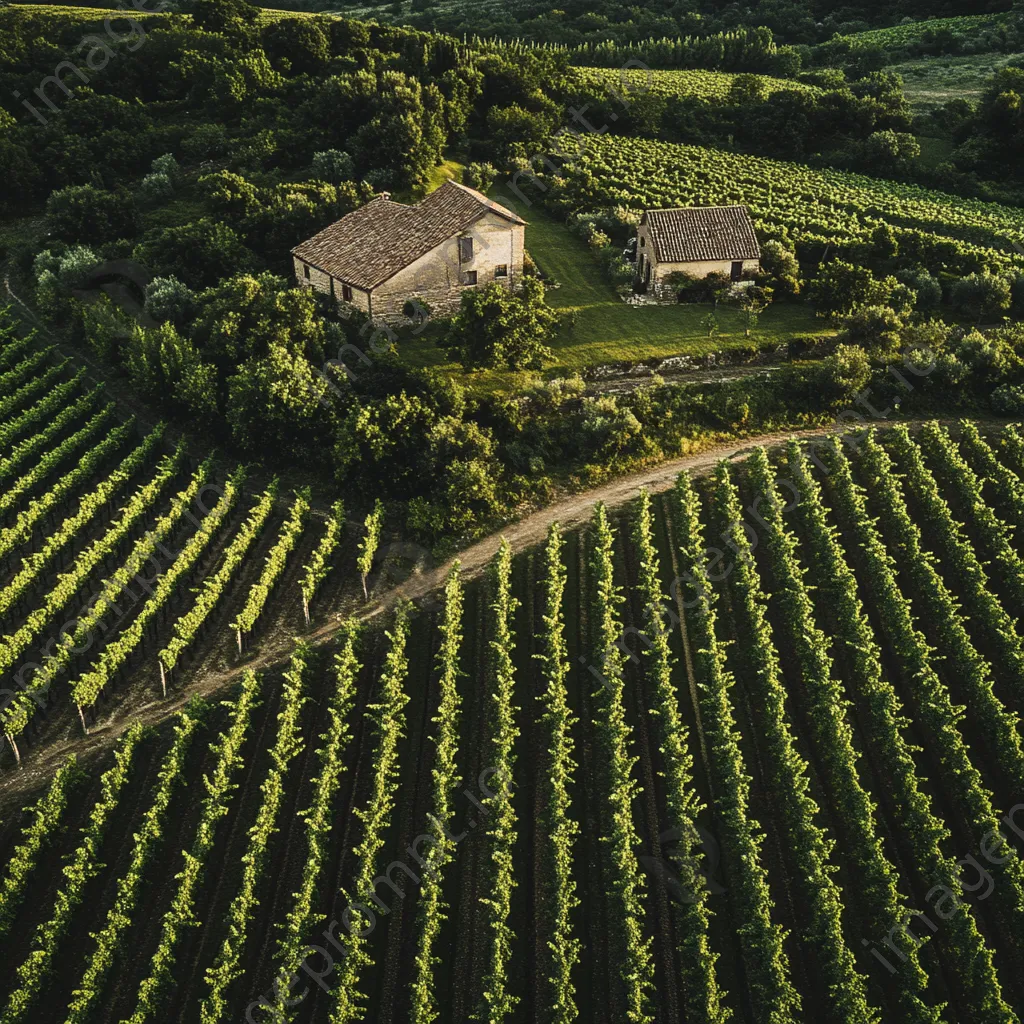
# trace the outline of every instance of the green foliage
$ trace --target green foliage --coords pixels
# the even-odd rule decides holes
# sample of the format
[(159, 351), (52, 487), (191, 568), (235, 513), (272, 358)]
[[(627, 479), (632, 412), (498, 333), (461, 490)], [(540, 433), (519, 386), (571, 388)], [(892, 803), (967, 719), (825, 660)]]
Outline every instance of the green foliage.
[(608, 885), (608, 920), (616, 922), (609, 937), (615, 951), (612, 961), (617, 967), (618, 983), (615, 1001), (623, 1000), (625, 1017), (632, 1024), (652, 1024), (651, 1001), (655, 971), (651, 940), (644, 933), (646, 884), (636, 856), (639, 843), (632, 807), (640, 792), (631, 774), (638, 759), (631, 753), (632, 729), (626, 717), (624, 659), (619, 640), (624, 630), (617, 610), (624, 600), (614, 582), (612, 529), (604, 505), (599, 502), (593, 517), (594, 537), (591, 563), (594, 634), (593, 658), (602, 687), (594, 696), (600, 713), (596, 724), (604, 763), (602, 769), (607, 805), (604, 812), (602, 839), (606, 849)]
[[(240, 965), (251, 923), (258, 905), (257, 890), (267, 863), (270, 842), (280, 827), (280, 817), (285, 799), (285, 782), (290, 764), (305, 748), (301, 718), (302, 708), (309, 699), (304, 693), (308, 682), (309, 648), (299, 643), (283, 676), (281, 707), (277, 717), (278, 727), (274, 744), (269, 753), (271, 765), (260, 786), (261, 800), (254, 823), (249, 831), (249, 842), (243, 860), (242, 878), (226, 914), (227, 934), (205, 975), (206, 993), (200, 1005), (200, 1021), (204, 1024), (217, 1024), (230, 1012), (226, 993), (232, 981), (243, 973)], [(143, 1024), (144, 1018), (137, 1012), (128, 1024)]]
[[(243, 675), (239, 696), (235, 702), (224, 702), (229, 711), (229, 728), (209, 747), (214, 759), (213, 770), (204, 778), (206, 793), (190, 848), (183, 853), (183, 868), (176, 877), (177, 885), (169, 907), (162, 917), (159, 942), (137, 991), (134, 1011), (126, 1020), (127, 1024), (141, 1024), (159, 1014), (171, 997), (175, 981), (174, 970), (180, 945), (188, 935), (188, 929), (202, 925), (195, 915), (196, 901), (202, 885), (207, 860), (213, 851), (217, 837), (217, 825), (229, 812), (232, 795), (238, 787), (236, 778), (244, 763), (242, 752), (253, 712), (259, 703), (261, 679), (249, 669)], [(285, 686), (284, 707), (296, 699), (291, 689)]]
[(889, 306), (881, 305), (860, 305), (844, 321), (843, 336), (847, 345), (885, 353), (894, 352), (899, 348), (904, 329), (907, 325), (907, 318)]
[(410, 984), (410, 1024), (432, 1024), (439, 1019), (441, 1010), (434, 982), (435, 967), (443, 961), (435, 947), (442, 927), (447, 919), (448, 906), (443, 899), (445, 869), (454, 859), (456, 843), (451, 837), (453, 817), (452, 797), (459, 780), (457, 762), (461, 700), (458, 691), (459, 661), (462, 642), (463, 591), (460, 575), (460, 563), (456, 560), (450, 570), (445, 588), (444, 616), (439, 628), (441, 639), (437, 659), (440, 695), (436, 713), (431, 720), (437, 728), (434, 736), (435, 760), (432, 770), (432, 805), (428, 831), (431, 841), (424, 859), (417, 916), (413, 978)]
[(73, 994), (67, 1013), (68, 1024), (86, 1024), (105, 990), (105, 983), (114, 965), (143, 896), (144, 873), (165, 839), (167, 813), (175, 793), (185, 782), (188, 752), (201, 723), (206, 705), (194, 698), (177, 717), (171, 749), (162, 762), (158, 775), (158, 783), (138, 831), (134, 836), (128, 865), (118, 880), (116, 894), (99, 931), (91, 935), (84, 973)]
[(253, 270), (257, 261), (255, 256), (242, 242), (235, 231), (225, 223), (206, 217), (183, 225), (161, 229), (146, 237), (133, 251), (133, 258), (145, 265), (157, 276), (174, 276), (193, 289), (215, 285), (220, 279)]
[(130, 238), (138, 230), (134, 202), (130, 193), (115, 193), (85, 183), (85, 185), (73, 185), (51, 193), (46, 204), (46, 218), (49, 229), (57, 237), (70, 242), (85, 242), (96, 244), (119, 238)]
[(553, 355), (545, 343), (553, 334), (558, 316), (544, 301), (544, 287), (538, 280), (524, 280), (520, 294), (514, 294), (496, 282), (482, 288), (467, 289), (463, 294), (460, 307), (440, 345), (467, 369), (501, 366), (514, 370), (525, 368), (540, 368), (544, 361), (552, 359)]
[[(76, 911), (82, 904), (86, 895), (85, 886), (99, 874), (104, 865), (98, 861), (112, 817), (118, 809), (124, 791), (133, 774), (133, 763), (140, 747), (149, 734), (147, 728), (136, 722), (128, 728), (114, 752), (114, 764), (104, 772), (100, 779), (101, 795), (91, 811), (82, 833), (82, 840), (71, 855), (63, 869), (65, 881), (57, 894), (50, 916), (38, 925), (32, 938), (33, 949), (17, 969), (18, 984), (11, 991), (0, 1018), (4, 1024), (18, 1024), (23, 1021), (55, 969), (55, 961), (63, 941), (71, 929)], [(55, 785), (64, 772), (66, 766), (62, 766), (54, 780)]]
[(57, 770), (49, 787), (32, 808), (25, 809), (32, 812), (32, 819), (22, 834), (22, 840), (14, 849), (5, 867), (0, 883), (0, 936), (5, 937), (11, 928), (17, 910), (28, 894), (30, 878), (42, 853), (56, 838), (66, 825), (64, 818), (72, 791), (83, 780), (83, 774), (73, 756), (65, 760)]
[(344, 181), (352, 181), (355, 175), (354, 163), (350, 154), (334, 149), (330, 149), (314, 153), (310, 171), (313, 178), (336, 185)]
[(569, 1024), (577, 1020), (576, 985), (573, 977), (583, 946), (574, 933), (573, 911), (580, 904), (573, 875), (575, 846), (580, 827), (572, 814), (571, 794), (575, 770), (573, 729), (577, 721), (571, 710), (567, 690), (569, 665), (564, 613), (566, 573), (561, 554), (563, 544), (557, 523), (549, 527), (545, 556), (545, 571), (542, 651), (534, 656), (543, 663), (544, 693), (538, 698), (544, 707), (542, 721), (550, 740), (541, 777), (543, 781), (543, 873), (539, 881), (545, 898), (540, 903), (548, 941), (542, 953), (544, 966), (539, 969), (551, 1024)]
[(1024, 415), (1024, 387), (1008, 384), (1003, 384), (996, 388), (992, 393), (990, 400), (992, 409), (997, 415), (1011, 417), (1019, 417)]
[(492, 164), (485, 162), (472, 162), (466, 166), (463, 172), (463, 184), (486, 194), (498, 177), (498, 170)]
[(514, 705), (516, 674), (513, 656), (515, 648), (514, 617), (520, 602), (512, 596), (512, 552), (510, 546), (504, 538), (492, 565), (494, 601), (491, 607), (494, 618), (494, 638), (490, 642), (494, 685), (490, 697), (492, 720), (490, 731), (493, 774), (488, 786), (494, 794), (484, 800), (490, 816), (488, 839), (491, 845), (488, 891), (493, 895), (480, 899), (487, 908), (487, 957), (484, 975), (482, 1006), (474, 1019), (494, 1024), (506, 1024), (521, 998), (514, 994), (509, 974), (515, 936), (509, 921), (513, 903), (513, 891), (517, 884), (514, 868), (514, 852), (518, 835), (513, 793), (516, 739), (521, 735), (515, 720), (521, 709)]
[(342, 889), (341, 900), (347, 905), (346, 926), (349, 934), (342, 936), (343, 950), (332, 997), (331, 1024), (353, 1024), (365, 1017), (367, 996), (358, 989), (363, 969), (374, 963), (367, 947), (367, 936), (374, 925), (357, 906), (368, 907), (375, 891), (373, 881), (383, 864), (379, 863), (395, 807), (398, 788), (400, 742), (404, 736), (406, 718), (405, 707), (409, 699), (402, 686), (408, 673), (407, 644), (409, 631), (408, 608), (400, 605), (391, 631), (387, 633), (390, 642), (379, 684), (379, 699), (366, 710), (375, 739), (369, 795), (363, 805), (354, 810), (360, 824), (360, 841), (353, 851), (356, 861), (356, 872), (351, 888)]
[(243, 636), (252, 631), (266, 606), (269, 596), (286, 567), (288, 558), (301, 537), (309, 507), (309, 490), (307, 488), (297, 493), (278, 539), (266, 557), (264, 568), (249, 593), (245, 605), (230, 626), (237, 631), (239, 650), (241, 650)]
[(991, 321), (999, 318), (1011, 308), (1011, 293), (1010, 284), (1002, 277), (985, 272), (971, 274), (959, 280), (953, 285), (951, 299), (955, 308), (966, 316), (970, 316), (978, 323)]
[(368, 599), (367, 582), (370, 573), (378, 550), (385, 513), (385, 506), (379, 498), (375, 500), (373, 510), (367, 515), (364, 526), (364, 533), (359, 544), (359, 554), (357, 558), (357, 569), (360, 575), (364, 593), (364, 598)]

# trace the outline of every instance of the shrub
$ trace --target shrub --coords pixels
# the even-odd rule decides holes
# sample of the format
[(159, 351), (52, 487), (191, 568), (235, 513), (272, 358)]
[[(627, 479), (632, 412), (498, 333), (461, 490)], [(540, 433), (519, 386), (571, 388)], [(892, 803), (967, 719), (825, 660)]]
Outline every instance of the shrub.
[(139, 195), (143, 202), (152, 205), (165, 201), (173, 196), (174, 188), (171, 178), (165, 173), (150, 173), (143, 178), (139, 188)]
[(866, 352), (860, 347), (848, 345), (839, 345), (834, 353), (821, 361), (812, 377), (812, 385), (829, 406), (839, 404), (851, 399), (865, 388), (871, 377), (870, 361)]
[(1024, 387), (1008, 384), (1002, 384), (991, 393), (990, 402), (992, 409), (997, 415), (1011, 417), (1019, 417), (1024, 414)]
[(337, 185), (344, 181), (354, 180), (355, 176), (354, 162), (350, 154), (336, 149), (328, 149), (314, 154), (311, 166), (311, 176), (316, 180), (323, 181)]
[(760, 265), (762, 274), (767, 277), (780, 297), (794, 297), (800, 293), (799, 275), (800, 269), (796, 255), (781, 242), (773, 239), (766, 242), (762, 245)]
[(943, 296), (941, 284), (928, 270), (922, 269), (900, 275), (902, 283), (915, 292), (917, 297), (915, 307), (919, 312), (927, 312), (935, 309), (941, 304)]
[(198, 308), (195, 294), (188, 286), (173, 276), (154, 278), (146, 288), (145, 301), (145, 312), (159, 322), (168, 321), (181, 328), (195, 316)]
[(972, 317), (977, 322), (1000, 317), (1010, 309), (1012, 299), (1010, 283), (1005, 279), (987, 272), (970, 274), (954, 284), (951, 297), (953, 306), (964, 315)]
[(48, 225), (53, 234), (68, 241), (100, 243), (134, 235), (137, 229), (137, 214), (133, 196), (129, 193), (116, 193), (87, 184), (67, 187), (52, 193), (46, 203), (46, 217)]
[(485, 193), (494, 183), (498, 175), (497, 169), (491, 163), (484, 163), (474, 162), (465, 167), (463, 171), (463, 183), (469, 187)]
[(172, 184), (177, 184), (181, 177), (181, 168), (173, 154), (167, 153), (153, 159), (151, 166), (151, 172), (165, 175), (171, 180)]

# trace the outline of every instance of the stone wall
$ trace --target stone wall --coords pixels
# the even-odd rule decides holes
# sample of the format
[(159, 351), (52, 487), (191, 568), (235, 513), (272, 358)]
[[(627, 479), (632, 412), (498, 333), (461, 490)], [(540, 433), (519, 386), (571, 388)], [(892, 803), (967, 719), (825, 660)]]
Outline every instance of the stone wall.
[[(463, 292), (468, 288), (479, 288), (495, 281), (510, 289), (517, 288), (522, 277), (524, 250), (524, 229), (522, 225), (514, 225), (492, 213), (488, 213), (459, 236), (453, 236), (377, 287), (372, 294), (372, 317), (394, 322), (403, 318), (403, 308), (407, 300), (414, 298), (427, 303), (436, 315), (450, 315), (458, 310)], [(461, 264), (459, 259), (459, 238), (473, 238), (473, 258)], [(494, 273), (499, 265), (507, 268), (507, 276), (497, 278)], [(467, 272), (476, 272), (476, 285), (466, 283)]]
[[(297, 282), (300, 287), (310, 287), (318, 291), (329, 295), (333, 294), (337, 302), (341, 303), (343, 299), (343, 283), (315, 267), (306, 264), (297, 257), (293, 257), (294, 270)], [(353, 287), (350, 305), (365, 313), (369, 313), (369, 295), (366, 291)], [(306, 269), (308, 265), (309, 277), (306, 277)]]
[[(733, 261), (702, 261), (686, 263), (652, 263), (652, 273), (649, 293), (662, 302), (675, 302), (679, 288), (670, 284), (666, 281), (670, 275), (677, 272), (683, 272), (698, 280), (702, 280), (712, 273), (718, 273), (730, 278)], [(759, 260), (744, 260), (743, 265), (743, 272), (757, 272), (759, 268)]]
[[(458, 236), (452, 236), (378, 286), (370, 293), (353, 288), (352, 306), (378, 320), (395, 323), (405, 320), (403, 309), (408, 300), (417, 299), (427, 304), (436, 315), (446, 316), (458, 311), (463, 293), (467, 288), (482, 287), (496, 280), (512, 291), (519, 287), (523, 273), (525, 238), (524, 226), (513, 224), (494, 213), (488, 212)], [(300, 286), (313, 288), (332, 295), (332, 277), (311, 265), (306, 278), (306, 264), (293, 256), (296, 278)], [(459, 238), (472, 238), (474, 256), (468, 262), (460, 263)], [(342, 282), (334, 280), (333, 293), (338, 302), (342, 302)], [(466, 283), (467, 272), (476, 272), (476, 285)], [(506, 276), (496, 277), (496, 271), (502, 265), (508, 270)]]

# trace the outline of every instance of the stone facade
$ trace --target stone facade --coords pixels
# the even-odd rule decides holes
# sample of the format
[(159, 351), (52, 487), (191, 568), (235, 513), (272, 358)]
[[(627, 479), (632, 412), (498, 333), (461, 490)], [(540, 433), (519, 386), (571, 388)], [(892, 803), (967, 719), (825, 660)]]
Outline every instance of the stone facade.
[[(656, 211), (661, 217), (652, 223), (652, 218), (645, 216), (638, 227), (636, 258), (637, 278), (646, 285), (647, 294), (661, 302), (670, 303), (677, 301), (678, 288), (668, 283), (668, 278), (679, 271), (701, 281), (711, 273), (722, 274), (736, 281), (743, 275), (759, 271), (760, 260), (751, 256), (756, 250), (756, 240), (752, 249), (749, 238), (734, 249), (735, 258), (689, 259), (670, 258), (682, 247), (713, 248), (720, 245), (725, 253), (736, 242), (723, 231), (721, 238), (699, 239), (659, 238), (656, 229), (664, 230), (665, 213), (670, 215), (678, 211)], [(684, 219), (680, 230), (685, 231), (689, 225)], [(735, 225), (729, 224), (729, 232), (735, 231)], [(714, 215), (715, 210), (703, 211)], [(681, 215), (691, 211), (680, 210)]]
[(436, 315), (447, 316), (457, 311), (466, 288), (480, 288), (494, 282), (515, 291), (522, 281), (525, 252), (525, 222), (515, 214), (473, 190), (450, 181), (414, 207), (393, 202), (386, 193), (292, 250), (295, 275), (299, 285), (317, 290), (370, 316), (373, 320), (395, 324), (406, 320), (403, 310), (409, 300), (420, 300)]
[[(403, 307), (408, 299), (418, 299), (426, 303), (435, 314), (446, 316), (457, 311), (466, 288), (481, 287), (496, 281), (510, 290), (517, 289), (522, 279), (524, 256), (524, 226), (509, 223), (493, 213), (487, 213), (480, 220), (440, 244), (373, 290), (371, 297), (373, 318), (391, 322), (403, 320)], [(465, 239), (472, 242), (472, 258), (460, 261)], [(475, 274), (475, 284), (470, 283), (470, 274)]]

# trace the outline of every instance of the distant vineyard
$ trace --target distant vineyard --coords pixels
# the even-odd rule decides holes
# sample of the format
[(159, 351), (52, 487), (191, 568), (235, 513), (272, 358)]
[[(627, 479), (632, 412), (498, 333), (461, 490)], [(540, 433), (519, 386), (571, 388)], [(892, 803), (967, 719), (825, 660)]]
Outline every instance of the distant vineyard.
[[(962, 274), (985, 268), (1024, 267), (1024, 212), (1016, 208), (971, 200), (908, 185), (705, 148), (606, 135), (590, 135), (583, 143), (581, 156), (568, 168), (563, 193), (568, 204), (580, 206), (623, 205), (637, 208), (741, 204), (748, 205), (762, 234), (784, 237), (818, 259), (827, 250), (870, 242), (873, 230), (882, 223), (891, 224), (903, 250), (915, 254), (931, 269)], [(577, 192), (576, 182), (585, 178), (588, 184)]]
[(246, 493), (246, 471), (240, 467), (218, 468), (212, 458), (195, 465), (182, 445), (167, 445), (163, 423), (142, 432), (133, 421), (118, 423), (115, 403), (103, 400), (103, 387), (89, 387), (81, 370), (73, 372), (30, 336), (21, 337), (9, 316), (0, 309), (0, 375), (4, 388), (0, 404), (0, 599), (0, 729), (7, 741), (2, 758), (20, 757), (22, 746), (65, 726), (64, 713), (75, 708), (82, 730), (111, 712), (123, 700), (122, 685), (153, 687), (164, 697), (178, 683), (185, 658), (203, 659), (229, 635), (229, 621), (239, 638), (261, 630), (286, 607), (290, 630), (309, 616), (326, 581), (337, 584), (338, 542), (343, 530), (341, 505), (333, 509), (327, 534), (315, 550), (312, 532), (305, 530), (308, 499), (300, 494), (283, 523), (274, 481), (262, 492)]
[(890, 50), (900, 50), (919, 42), (926, 33), (950, 32), (969, 37), (976, 36), (983, 32), (997, 30), (1008, 24), (1013, 16), (1006, 13), (954, 17), (912, 22), (887, 28), (869, 30), (840, 38), (856, 46), (875, 46)]
[[(863, 432), (752, 455), (614, 513), (598, 505), (589, 526), (516, 556), (497, 543), (490, 572), (469, 580), (455, 563), (436, 608), (398, 607), (385, 630), (347, 625), (327, 648), (298, 647), (284, 671), (245, 672), (223, 705), (193, 702), (160, 734), (132, 728), (91, 776), (68, 761), (6, 838), (7, 954), (0, 968), (1, 1021), (344, 1021), (637, 1022), (1016, 1022), (1024, 1002), (1024, 826), (1021, 809), (1024, 636), (1016, 620), (1024, 595), (1024, 565), (1013, 537), (1024, 525), (1024, 437), (1012, 427), (986, 434), (970, 424)], [(65, 879), (43, 872), (60, 855), (71, 867)]]
[[(677, 97), (693, 97), (701, 99), (726, 99), (737, 75), (724, 72), (697, 70), (666, 70), (618, 69), (595, 67), (582, 67), (577, 70), (583, 85), (604, 88), (610, 95), (628, 98), (634, 94), (651, 93), (662, 96)], [(785, 90), (812, 92), (821, 91), (814, 87), (793, 81), (765, 76), (757, 76), (769, 93)]]

